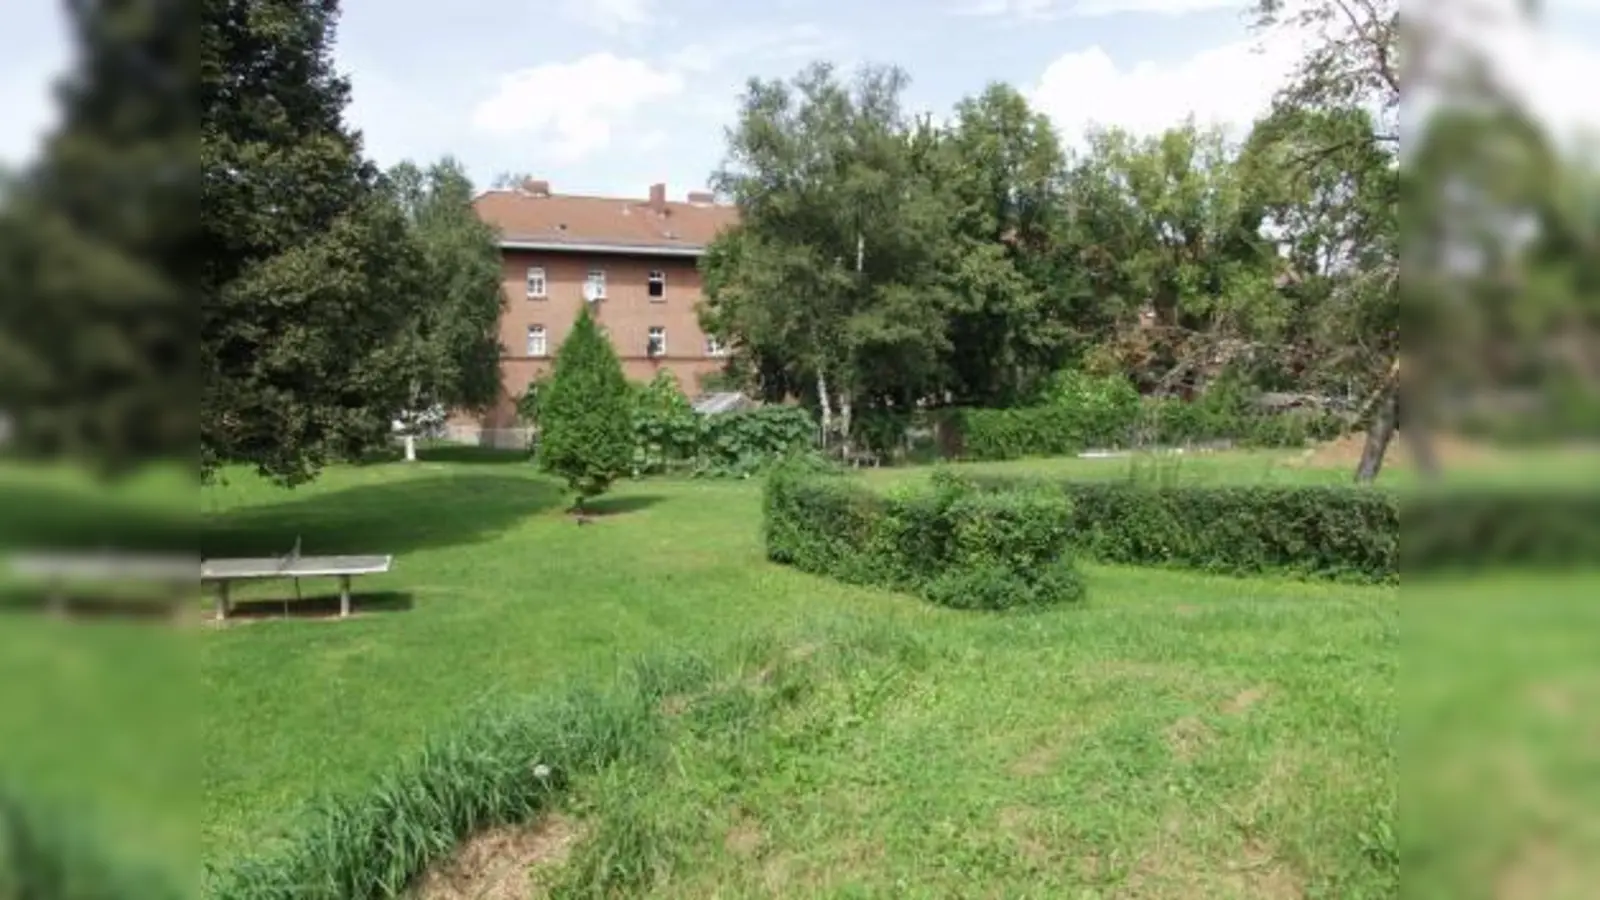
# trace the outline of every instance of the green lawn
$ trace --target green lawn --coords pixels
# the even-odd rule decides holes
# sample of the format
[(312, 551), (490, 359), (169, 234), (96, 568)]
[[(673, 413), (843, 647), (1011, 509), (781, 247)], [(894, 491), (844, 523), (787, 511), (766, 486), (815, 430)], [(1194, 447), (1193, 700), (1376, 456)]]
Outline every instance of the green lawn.
[[(1089, 606), (1020, 618), (940, 611), (910, 597), (845, 586), (766, 564), (761, 555), (757, 483), (650, 481), (621, 486), (601, 523), (578, 528), (560, 513), (560, 492), (520, 462), (447, 463), (340, 468), (290, 494), (241, 475), (202, 495), (207, 553), (282, 552), (299, 537), (306, 552), (394, 551), (396, 571), (363, 587), (384, 609), (348, 622), (266, 620), (202, 634), (204, 852), (216, 860), (249, 848), (314, 791), (359, 789), (371, 773), (487, 702), (577, 679), (608, 677), (630, 656), (723, 646), (754, 633), (802, 644), (814, 630), (865, 622), (917, 635), (936, 661), (914, 674), (890, 664), (838, 687), (850, 709), (859, 690), (874, 698), (870, 714), (847, 715), (839, 733), (795, 750), (781, 727), (719, 755), (687, 734), (671, 778), (654, 778), (650, 803), (683, 861), (659, 889), (662, 896), (703, 896), (711, 884), (757, 893), (773, 877), (797, 887), (898, 891), (901, 883), (929, 892), (1146, 882), (1157, 895), (1187, 879), (1219, 892), (1255, 877), (1370, 888), (1383, 883), (1360, 837), (1392, 816), (1395, 591), (1091, 567)], [(753, 868), (718, 828), (758, 829), (762, 867)], [(598, 785), (573, 802), (604, 802)]]
[[(306, 553), (394, 552), (395, 572), (360, 582), (359, 616), (349, 622), (278, 616), (286, 585), (244, 594), (251, 620), (217, 629), (196, 620), (177, 636), (149, 626), (57, 624), (15, 614), (0, 635), (12, 671), (0, 693), (11, 722), (45, 722), (60, 699), (97, 698), (70, 722), (141, 722), (119, 754), (166, 753), (166, 778), (106, 791), (110, 823), (173, 836), (201, 803), (200, 854), (216, 863), (258, 848), (318, 791), (359, 791), (379, 771), (488, 704), (609, 678), (635, 657), (721, 649), (754, 638), (801, 657), (833, 635), (879, 634), (914, 643), (917, 654), (869, 653), (828, 673), (770, 713), (707, 726), (686, 715), (673, 730), (671, 758), (649, 771), (615, 772), (575, 785), (568, 814), (587, 820), (594, 850), (626, 844), (651, 864), (621, 892), (631, 896), (1392, 897), (1395, 885), (1400, 590), (1091, 566), (1087, 605), (1024, 616), (959, 613), (889, 592), (846, 586), (765, 563), (761, 550), (758, 482), (626, 482), (602, 505), (609, 514), (583, 528), (561, 514), (562, 493), (524, 462), (477, 456), (461, 461), (335, 467), (314, 484), (286, 493), (242, 472), (199, 494), (206, 553), (283, 553), (299, 538)], [(1179, 478), (1342, 480), (1347, 473), (1266, 464), (1262, 455), (1186, 459)], [(147, 504), (149, 488), (123, 504), (99, 495), (83, 507), (137, 535), (182, 532), (181, 508)], [(1095, 476), (1126, 474), (1125, 459), (1007, 463), (1002, 470)], [(84, 492), (70, 478), (11, 477), (43, 507), (72, 508)], [(616, 886), (616, 874), (580, 852), (570, 887)], [(926, 470), (881, 470), (863, 476), (884, 483), (926, 477)], [(40, 692), (40, 673), (88, 679)], [(148, 695), (189, 713), (157, 720)], [(59, 649), (44, 661), (10, 651), (11, 645)], [(42, 766), (41, 757), (8, 748), (0, 760)], [(121, 772), (96, 757), (69, 771)], [(133, 640), (139, 649), (82, 649)]]

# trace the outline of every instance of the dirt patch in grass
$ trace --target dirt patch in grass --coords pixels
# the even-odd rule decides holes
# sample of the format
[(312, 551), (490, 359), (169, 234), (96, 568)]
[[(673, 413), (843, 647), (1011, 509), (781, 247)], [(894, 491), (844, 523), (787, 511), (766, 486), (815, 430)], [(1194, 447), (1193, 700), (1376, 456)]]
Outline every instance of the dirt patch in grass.
[(1167, 744), (1174, 758), (1182, 762), (1190, 762), (1206, 749), (1214, 740), (1214, 734), (1211, 728), (1196, 716), (1184, 716), (1167, 728), (1165, 735)]
[(1041, 866), (1051, 863), (1055, 855), (1050, 842), (1040, 834), (1034, 823), (1036, 812), (1028, 807), (1011, 806), (1003, 809), (998, 814), (997, 823), (1000, 831), (1012, 838), (1019, 854), (1030, 863)]
[(1016, 776), (1028, 778), (1041, 776), (1049, 772), (1054, 766), (1061, 753), (1060, 747), (1047, 744), (1035, 748), (1014, 761), (1009, 768), (1010, 773)]
[(526, 900), (545, 895), (544, 885), (549, 872), (563, 863), (586, 831), (580, 821), (553, 813), (530, 825), (506, 826), (487, 830), (471, 838), (461, 845), (449, 860), (425, 873), (411, 893), (412, 900)]
[(1239, 715), (1248, 711), (1267, 697), (1271, 690), (1264, 686), (1255, 686), (1242, 691), (1223, 705), (1222, 712), (1231, 716)]
[(1579, 864), (1577, 858), (1545, 839), (1528, 841), (1514, 854), (1497, 876), (1494, 896), (1500, 900), (1542, 900), (1593, 895), (1581, 887), (1586, 883), (1592, 885), (1596, 872), (1593, 867)]
[(765, 842), (764, 831), (756, 820), (740, 814), (735, 820), (725, 836), (724, 845), (730, 854), (743, 858), (756, 856)]
[(1302, 900), (1305, 896), (1303, 878), (1269, 846), (1248, 840), (1233, 860), (1225, 861), (1207, 857), (1184, 843), (1182, 822), (1170, 822), (1161, 831), (1153, 846), (1132, 866), (1125, 881), (1112, 895), (1125, 898), (1229, 898), (1233, 900)]

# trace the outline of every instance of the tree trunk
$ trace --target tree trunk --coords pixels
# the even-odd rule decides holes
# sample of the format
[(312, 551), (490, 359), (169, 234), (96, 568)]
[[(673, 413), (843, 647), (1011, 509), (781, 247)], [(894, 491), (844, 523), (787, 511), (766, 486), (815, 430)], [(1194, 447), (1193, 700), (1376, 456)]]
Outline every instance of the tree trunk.
[(840, 404), (840, 430), (842, 447), (848, 455), (850, 449), (852, 405), (850, 395), (848, 391), (841, 391)]
[(832, 412), (826, 378), (820, 366), (817, 372), (817, 388), (820, 410), (821, 445), (823, 449), (827, 449), (832, 426)]
[(1361, 459), (1355, 475), (1356, 481), (1360, 483), (1370, 483), (1376, 479), (1382, 467), (1387, 450), (1396, 430), (1398, 415), (1398, 393), (1392, 386), (1377, 406), (1374, 416), (1369, 425)]
[(407, 462), (415, 462), (417, 458), (416, 453), (416, 443), (415, 436), (408, 432), (404, 437), (404, 460)]
[(1397, 428), (1410, 451), (1419, 475), (1424, 479), (1431, 480), (1437, 478), (1441, 470), (1429, 424), (1416, 412), (1417, 404), (1409, 402), (1406, 407), (1414, 411), (1410, 416), (1403, 416), (1400, 411), (1397, 398), (1395, 419)]

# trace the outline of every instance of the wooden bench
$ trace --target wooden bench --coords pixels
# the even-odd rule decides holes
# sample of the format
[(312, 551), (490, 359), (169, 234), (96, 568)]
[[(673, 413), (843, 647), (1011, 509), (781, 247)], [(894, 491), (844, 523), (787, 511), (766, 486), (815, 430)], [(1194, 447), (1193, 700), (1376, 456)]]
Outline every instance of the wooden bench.
[(285, 557), (243, 558), (202, 560), (200, 567), (201, 583), (214, 583), (218, 586), (217, 619), (225, 619), (231, 611), (230, 586), (235, 581), (289, 578), (295, 580), (297, 589), (299, 579), (313, 577), (334, 577), (338, 579), (340, 590), (340, 617), (349, 617), (351, 600), (350, 583), (354, 576), (387, 573), (392, 565), (392, 555), (350, 556), (291, 556)]

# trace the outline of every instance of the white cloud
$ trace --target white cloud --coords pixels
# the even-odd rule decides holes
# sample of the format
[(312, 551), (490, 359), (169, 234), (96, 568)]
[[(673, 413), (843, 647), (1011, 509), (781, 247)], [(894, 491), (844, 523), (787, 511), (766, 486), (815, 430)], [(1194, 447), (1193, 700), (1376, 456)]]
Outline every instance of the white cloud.
[(650, 23), (652, 16), (652, 0), (564, 0), (563, 11), (569, 18), (609, 35), (616, 35), (625, 31), (637, 29)]
[(952, 8), (951, 12), (956, 15), (982, 17), (1011, 17), (1037, 20), (1057, 17), (1062, 14), (1063, 4), (1058, 0), (974, 0)]
[(823, 57), (839, 47), (841, 43), (816, 24), (799, 23), (778, 27), (737, 26), (720, 32), (710, 39), (689, 44), (671, 55), (669, 65), (674, 68), (696, 73), (711, 72), (737, 60), (757, 58), (771, 60)]
[(1245, 0), (971, 0), (950, 9), (954, 15), (1006, 19), (1021, 22), (1039, 22), (1071, 17), (1090, 18), (1121, 14), (1146, 14), (1176, 16), (1192, 13), (1242, 7)]
[(494, 93), (475, 107), (470, 120), (475, 130), (502, 137), (527, 137), (543, 145), (549, 157), (558, 162), (572, 162), (609, 146), (615, 127), (652, 103), (680, 94), (684, 88), (684, 77), (676, 71), (656, 68), (642, 60), (618, 57), (610, 53), (594, 53), (569, 63), (546, 64), (503, 75)]
[(1298, 57), (1299, 42), (1284, 34), (1259, 42), (1249, 38), (1207, 50), (1185, 59), (1172, 62), (1141, 61), (1128, 66), (1119, 64), (1099, 46), (1065, 54), (1049, 64), (1029, 95), (1034, 107), (1049, 115), (1069, 145), (1078, 143), (1090, 126), (1116, 126), (1138, 134), (1158, 133), (1192, 115), (1199, 124), (1244, 128), (1268, 108), (1276, 89), (1283, 84)]

